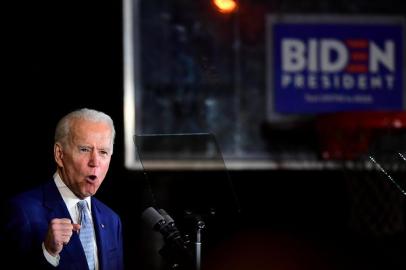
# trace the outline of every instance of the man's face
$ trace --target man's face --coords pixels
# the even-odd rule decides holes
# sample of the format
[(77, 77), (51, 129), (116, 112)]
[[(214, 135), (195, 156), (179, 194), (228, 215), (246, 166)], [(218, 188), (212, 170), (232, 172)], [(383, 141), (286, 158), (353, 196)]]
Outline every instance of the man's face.
[(112, 152), (111, 129), (107, 124), (91, 122), (80, 119), (74, 119), (72, 125), (71, 134), (67, 141), (67, 145), (63, 146), (57, 142), (54, 147), (54, 153), (60, 175), (65, 183), (75, 195), (82, 199), (95, 194), (106, 176), (108, 170)]

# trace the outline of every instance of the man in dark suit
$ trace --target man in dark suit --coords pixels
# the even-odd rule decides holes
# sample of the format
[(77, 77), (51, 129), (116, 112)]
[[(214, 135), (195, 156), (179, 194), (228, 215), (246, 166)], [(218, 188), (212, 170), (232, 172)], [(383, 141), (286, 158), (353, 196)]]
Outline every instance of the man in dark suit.
[[(57, 125), (55, 133), (54, 156), (57, 168), (52, 180), (37, 188), (18, 195), (11, 199), (4, 214), (5, 222), (1, 237), (5, 242), (2, 253), (12, 270), (28, 266), (32, 269), (81, 269), (102, 270), (123, 270), (122, 230), (119, 216), (113, 210), (92, 196), (97, 192), (107, 173), (113, 151), (115, 131), (112, 119), (107, 115), (99, 111), (88, 109), (81, 109), (70, 113), (61, 119)], [(84, 207), (78, 208), (79, 201), (83, 203)], [(84, 233), (86, 227), (86, 240), (82, 240)], [(85, 219), (90, 225), (83, 225)]]

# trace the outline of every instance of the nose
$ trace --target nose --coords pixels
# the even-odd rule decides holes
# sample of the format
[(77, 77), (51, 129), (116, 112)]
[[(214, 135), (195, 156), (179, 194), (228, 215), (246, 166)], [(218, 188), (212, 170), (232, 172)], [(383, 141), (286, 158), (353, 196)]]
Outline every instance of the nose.
[(88, 162), (90, 167), (98, 167), (100, 163), (100, 157), (97, 151), (91, 151), (89, 162)]

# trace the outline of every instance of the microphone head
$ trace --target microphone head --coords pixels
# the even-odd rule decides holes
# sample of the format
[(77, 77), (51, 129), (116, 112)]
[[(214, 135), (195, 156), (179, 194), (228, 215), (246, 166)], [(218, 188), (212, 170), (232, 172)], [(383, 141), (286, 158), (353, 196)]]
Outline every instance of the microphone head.
[(174, 221), (172, 217), (163, 209), (159, 209), (159, 212), (162, 216), (166, 222), (167, 223), (174, 223)]
[(165, 221), (164, 217), (156, 210), (152, 207), (148, 207), (148, 208), (144, 210), (141, 216), (142, 220), (149, 226), (154, 229), (155, 226), (156, 228), (156, 225), (163, 221)]

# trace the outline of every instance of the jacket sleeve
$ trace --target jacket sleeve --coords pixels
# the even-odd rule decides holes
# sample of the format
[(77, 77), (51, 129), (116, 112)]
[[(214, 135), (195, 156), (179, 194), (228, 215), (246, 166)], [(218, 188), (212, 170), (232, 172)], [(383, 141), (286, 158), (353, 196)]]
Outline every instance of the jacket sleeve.
[(1, 232), (1, 245), (3, 250), (2, 255), (2, 262), (4, 265), (8, 265), (13, 269), (56, 269), (47, 262), (43, 254), (41, 236), (36, 232), (33, 229), (32, 221), (28, 217), (27, 209), (24, 206), (24, 202), (20, 200), (10, 200), (2, 205), (2, 213)]

